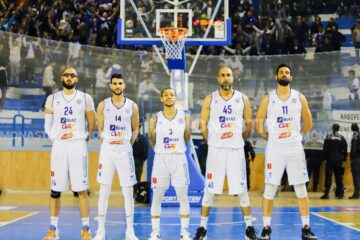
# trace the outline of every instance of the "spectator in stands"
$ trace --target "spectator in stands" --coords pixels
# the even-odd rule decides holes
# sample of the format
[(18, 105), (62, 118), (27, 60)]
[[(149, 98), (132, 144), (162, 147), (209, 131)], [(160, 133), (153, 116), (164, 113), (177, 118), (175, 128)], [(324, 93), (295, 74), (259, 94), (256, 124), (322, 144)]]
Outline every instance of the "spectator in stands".
[(331, 37), (332, 45), (334, 46), (334, 50), (336, 51), (340, 51), (342, 43), (346, 41), (346, 37), (340, 32), (338, 30), (337, 25), (332, 25), (331, 30)]
[[(3, 107), (5, 102), (7, 89), (8, 87), (8, 81), (7, 74), (6, 65), (4, 65), (1, 61), (0, 64), (0, 85), (1, 93), (0, 108)], [(0, 50), (1, 48), (2, 45), (0, 45)]]
[[(43, 89), (45, 93), (45, 99), (46, 101), (47, 97), (53, 93), (53, 89), (56, 87), (56, 83), (54, 80), (54, 69), (56, 65), (56, 63), (55, 61), (51, 61), (45, 68), (43, 72), (43, 81), (42, 83)], [(43, 106), (44, 108), (45, 106), (45, 100)]]
[(354, 0), (339, 0), (338, 3), (337, 9), (337, 13), (339, 16), (340, 17), (344, 16), (348, 17), (351, 13), (350, 8), (351, 10), (351, 5), (353, 1)]
[(21, 41), (21, 37), (16, 37), (11, 34), (9, 36), (9, 49), (10, 51), (9, 58), (10, 76), (9, 74), (10, 80), (10, 85), (13, 86), (18, 87), (19, 85), (19, 77), (21, 65)]
[(280, 25), (277, 31), (276, 32), (277, 50), (277, 53), (281, 55), (286, 54), (288, 53), (288, 49), (289, 41), (290, 41), (293, 34), (292, 30), (286, 19), (282, 19), (280, 22)]
[(312, 41), (313, 46), (315, 46), (315, 52), (322, 52), (323, 46), (325, 42), (325, 31), (323, 25), (318, 25), (318, 30), (314, 35)]
[(138, 91), (138, 103), (140, 103), (140, 107), (141, 111), (140, 110), (141, 116), (145, 117), (146, 112), (145, 109), (145, 107), (148, 111), (151, 110), (149, 105), (151, 104), (152, 98), (152, 94), (150, 93), (154, 92), (158, 94), (160, 94), (160, 90), (153, 84), (153, 81), (150, 74), (145, 74), (144, 77), (144, 81), (143, 81), (139, 84)]
[(317, 33), (320, 32), (320, 26), (322, 26), (322, 30), (321, 28), (322, 31), (324, 27), (321, 21), (321, 18), (318, 16), (314, 16), (315, 21), (311, 24), (310, 29), (310, 33), (312, 37)]
[(351, 162), (351, 167), (353, 179), (354, 188), (354, 192), (352, 196), (349, 197), (349, 199), (359, 199), (360, 197), (360, 136), (359, 127), (357, 123), (353, 123), (351, 126), (351, 130), (353, 131), (353, 136), (351, 142), (350, 158)]
[(39, 58), (39, 51), (42, 51), (42, 49), (39, 38), (37, 39), (30, 37), (25, 37), (27, 36), (23, 37), (23, 48), (24, 54), (23, 59), (25, 70), (25, 82), (27, 82), (34, 83), (34, 79), (33, 77), (35, 68), (37, 65), (37, 61)]
[(331, 27), (331, 29), (334, 25), (338, 30), (338, 24), (336, 23), (334, 18), (332, 17), (330, 17), (327, 25), (326, 28)]
[(7, 43), (0, 40), (0, 83), (2, 96), (0, 102), (0, 108), (4, 104), (6, 96), (6, 92), (9, 84), (8, 80), (7, 65), (8, 67), (9, 57), (9, 48), (7, 47)]
[(305, 54), (306, 52), (305, 47), (304, 49), (303, 45), (299, 44), (299, 42), (297, 38), (296, 38), (292, 41), (294, 42), (290, 45), (289, 54)]
[(359, 93), (358, 93), (360, 82), (358, 78), (357, 79), (355, 70), (351, 69), (348, 72), (348, 79), (349, 77), (348, 84), (349, 92), (350, 92), (349, 96), (349, 100), (353, 102), (357, 100), (359, 100)]
[(326, 162), (325, 179), (325, 189), (324, 194), (320, 199), (329, 199), (329, 194), (331, 186), (333, 173), (334, 173), (336, 182), (336, 189), (335, 196), (340, 199), (342, 199), (344, 195), (343, 174), (343, 162), (346, 161), (347, 151), (347, 143), (344, 137), (338, 133), (340, 128), (339, 124), (334, 123), (332, 127), (332, 133), (326, 136), (326, 139), (324, 140), (323, 153), (323, 158)]
[(360, 49), (360, 19), (357, 19), (356, 24), (352, 29), (352, 39), (356, 54), (356, 57), (359, 58), (360, 54), (359, 55)]
[(292, 27), (295, 40), (296, 39), (297, 39), (299, 46), (303, 46), (304, 43), (307, 38), (308, 38), (309, 28), (308, 24), (305, 23), (305, 19), (302, 17), (297, 15), (295, 24)]

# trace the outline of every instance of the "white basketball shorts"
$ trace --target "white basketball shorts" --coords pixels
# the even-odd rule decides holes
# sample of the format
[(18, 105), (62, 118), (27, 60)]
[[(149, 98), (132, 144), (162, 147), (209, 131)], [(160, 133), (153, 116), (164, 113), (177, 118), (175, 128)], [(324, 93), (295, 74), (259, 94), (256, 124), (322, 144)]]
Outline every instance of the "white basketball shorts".
[(61, 192), (67, 191), (69, 187), (69, 179), (70, 179), (72, 191), (80, 192), (88, 189), (88, 155), (86, 141), (84, 140), (78, 140), (66, 141), (56, 140), (53, 144), (51, 154), (51, 190)]
[(98, 167), (97, 180), (100, 184), (111, 185), (113, 180), (114, 175), (116, 169), (119, 179), (121, 187), (129, 187), (134, 185), (137, 183), (136, 179), (134, 161), (133, 154), (131, 146), (130, 147), (126, 147), (119, 145), (113, 144), (113, 145), (106, 142), (102, 142), (101, 146)]
[(152, 171), (152, 188), (160, 187), (163, 188), (168, 188), (171, 182), (172, 187), (178, 188), (187, 187), (190, 183), (189, 173), (187, 159), (185, 153), (173, 153), (169, 154), (155, 154), (153, 166)]
[(244, 149), (230, 149), (220, 148), (209, 146), (207, 160), (206, 165), (205, 186), (205, 190), (211, 193), (216, 194), (221, 194), (223, 191), (225, 176), (227, 176), (229, 191), (229, 195), (234, 195), (242, 193), (247, 191), (246, 169), (246, 165), (244, 153)]
[(286, 168), (288, 177), (289, 185), (295, 185), (305, 183), (309, 181), (306, 163), (304, 150), (302, 144), (288, 145), (281, 145), (270, 143), (268, 143), (265, 150), (265, 183), (268, 183), (276, 185), (280, 185), (282, 176)]

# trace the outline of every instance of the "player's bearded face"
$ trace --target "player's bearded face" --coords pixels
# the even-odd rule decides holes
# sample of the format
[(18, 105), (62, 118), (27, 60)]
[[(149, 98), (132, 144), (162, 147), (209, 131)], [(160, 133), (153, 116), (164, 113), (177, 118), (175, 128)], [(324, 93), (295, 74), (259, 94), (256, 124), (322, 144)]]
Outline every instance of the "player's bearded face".
[(284, 86), (288, 86), (290, 83), (290, 78), (289, 80), (286, 76), (282, 76), (280, 79), (279, 77), (277, 81), (279, 85)]
[(71, 80), (63, 80), (62, 83), (63, 87), (70, 90), (74, 88), (76, 84), (76, 82), (72, 82)]
[(220, 84), (221, 89), (224, 90), (230, 90), (232, 88), (232, 84), (228, 82), (223, 82), (225, 83)]
[(119, 88), (116, 88), (112, 90), (113, 94), (116, 95), (122, 95), (123, 91)]

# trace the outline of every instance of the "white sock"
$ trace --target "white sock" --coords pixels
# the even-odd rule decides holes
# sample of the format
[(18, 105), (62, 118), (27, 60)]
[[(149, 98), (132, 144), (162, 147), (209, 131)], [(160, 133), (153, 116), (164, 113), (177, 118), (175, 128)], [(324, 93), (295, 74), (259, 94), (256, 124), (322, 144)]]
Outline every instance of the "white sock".
[(108, 198), (111, 192), (111, 185), (107, 185), (101, 184), (100, 187), (98, 203), (98, 231), (105, 231), (105, 226), (106, 216), (108, 205)]
[(310, 219), (309, 215), (305, 216), (301, 216), (302, 223), (303, 227), (307, 226), (308, 228), (310, 225)]
[(271, 217), (265, 216), (263, 216), (263, 225), (264, 227), (269, 226), (270, 226), (271, 221)]
[(185, 218), (181, 218), (181, 230), (184, 229), (189, 229), (189, 219), (190, 221), (189, 217)]
[(155, 229), (159, 232), (160, 232), (160, 218), (152, 218), (151, 220), (152, 226), (152, 230), (156, 230)]
[(89, 217), (85, 218), (80, 219), (82, 220), (82, 225), (85, 226), (90, 226), (89, 221)]
[(59, 217), (55, 216), (51, 216), (50, 220), (50, 224), (56, 227), (57, 230), (58, 228), (58, 221)]
[(245, 220), (246, 227), (251, 226), (252, 226), (252, 216), (250, 215), (248, 216), (244, 216), (244, 220)]
[(200, 226), (205, 228), (206, 230), (207, 227), (208, 217), (205, 217), (201, 216), (200, 222)]
[(128, 232), (132, 232), (134, 231), (133, 227), (134, 209), (133, 188), (133, 187), (122, 187), (122, 191), (124, 198), (124, 205), (126, 218), (127, 230)]
[(99, 214), (98, 219), (98, 232), (101, 231), (101, 232), (105, 232), (105, 217), (104, 215), (100, 216)]

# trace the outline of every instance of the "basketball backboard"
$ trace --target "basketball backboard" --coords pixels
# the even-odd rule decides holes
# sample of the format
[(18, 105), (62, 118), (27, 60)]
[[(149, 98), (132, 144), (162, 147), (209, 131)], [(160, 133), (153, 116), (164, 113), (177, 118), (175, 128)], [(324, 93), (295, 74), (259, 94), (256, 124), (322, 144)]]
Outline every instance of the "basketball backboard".
[(121, 45), (162, 45), (159, 34), (159, 29), (163, 27), (184, 27), (189, 29), (186, 45), (190, 46), (209, 45), (230, 45), (231, 41), (231, 23), (228, 12), (228, 0), (206, 0), (202, 1), (186, 0), (120, 0), (120, 16), (118, 22), (117, 43)]

